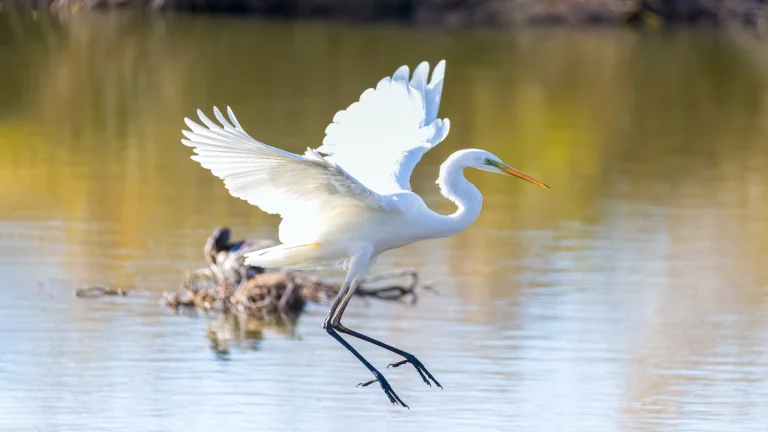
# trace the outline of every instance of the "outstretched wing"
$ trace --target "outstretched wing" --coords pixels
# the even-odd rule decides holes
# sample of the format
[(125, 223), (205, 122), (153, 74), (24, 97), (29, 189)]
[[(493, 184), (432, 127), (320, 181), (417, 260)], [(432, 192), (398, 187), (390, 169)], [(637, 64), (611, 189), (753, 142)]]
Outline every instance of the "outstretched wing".
[(445, 64), (444, 59), (435, 66), (428, 85), (429, 63), (423, 62), (418, 65), (409, 81), (409, 66), (402, 66), (390, 77), (383, 78), (374, 89), (368, 89), (362, 93), (359, 101), (352, 104), (345, 110), (339, 111), (327, 129), (323, 145), (315, 150), (327, 155), (327, 159), (341, 167), (367, 187), (381, 195), (402, 191), (410, 191), (410, 176), (423, 154), (443, 140), (449, 134), (450, 120), (437, 118), (444, 78)]
[(386, 211), (390, 208), (388, 199), (369, 189), (337, 165), (310, 149), (302, 156), (271, 147), (254, 139), (245, 132), (238, 122), (231, 109), (227, 109), (229, 122), (216, 107), (213, 112), (222, 126), (216, 124), (198, 110), (198, 115), (205, 127), (187, 118), (185, 122), (191, 131), (184, 130), (183, 134), (189, 139), (182, 139), (182, 143), (193, 148), (197, 155), (191, 157), (222, 180), (231, 194), (261, 208), (265, 212), (280, 215), (283, 219), (280, 229), (280, 240), (284, 243), (312, 241), (322, 227), (321, 221), (337, 210), (354, 206)]

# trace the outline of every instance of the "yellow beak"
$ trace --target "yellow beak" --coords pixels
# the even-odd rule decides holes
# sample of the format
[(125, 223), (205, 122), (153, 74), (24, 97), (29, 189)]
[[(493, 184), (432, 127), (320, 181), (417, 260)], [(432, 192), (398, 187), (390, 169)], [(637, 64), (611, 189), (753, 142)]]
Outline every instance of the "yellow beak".
[(508, 174), (530, 182), (544, 188), (549, 189), (549, 186), (546, 185), (521, 171), (514, 168), (508, 165), (499, 165), (498, 168)]

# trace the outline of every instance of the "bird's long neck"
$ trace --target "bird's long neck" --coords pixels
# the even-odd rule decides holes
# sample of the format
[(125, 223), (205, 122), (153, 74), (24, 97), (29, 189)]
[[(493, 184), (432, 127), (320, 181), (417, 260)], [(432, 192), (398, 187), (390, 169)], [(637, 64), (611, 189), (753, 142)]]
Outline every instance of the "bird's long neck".
[(440, 237), (446, 237), (462, 231), (470, 226), (479, 216), (482, 206), (482, 196), (478, 189), (464, 177), (464, 169), (468, 166), (462, 159), (461, 154), (457, 152), (450, 156), (440, 167), (440, 173), (437, 181), (442, 195), (457, 205), (458, 209), (453, 214), (446, 216), (441, 216), (436, 228)]

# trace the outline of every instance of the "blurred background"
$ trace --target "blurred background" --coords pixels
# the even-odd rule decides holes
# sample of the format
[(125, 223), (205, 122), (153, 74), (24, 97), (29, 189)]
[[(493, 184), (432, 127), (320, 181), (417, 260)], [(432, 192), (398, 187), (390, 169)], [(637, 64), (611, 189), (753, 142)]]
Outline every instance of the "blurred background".
[[(768, 416), (768, 43), (761, 36), (761, 2), (719, 2), (715, 11), (706, 2), (492, 1), (362, 2), (280, 1), (212, 2), (119, 4), (64, 2), (42, 5), (0, 4), (0, 352), (0, 430), (199, 431), (215, 430), (304, 431), (349, 430), (766, 431)], [(236, 238), (276, 238), (279, 219), (229, 195), (222, 182), (188, 158), (193, 152), (180, 143), (184, 117), (230, 105), (246, 130), (260, 141), (295, 152), (319, 145), (334, 114), (401, 65), (448, 60), (440, 115), (452, 121), (451, 135), (418, 164), (411, 184), (432, 208), (444, 214), (453, 210), (435, 186), (439, 166), (455, 149), (482, 147), (551, 186), (551, 191), (475, 171), (467, 174), (485, 196), (483, 213), (470, 229), (453, 237), (414, 244), (382, 255), (374, 271), (413, 266), (438, 292), (423, 294), (415, 305), (354, 299), (344, 317), (347, 326), (416, 354), (446, 389), (427, 388), (412, 368), (382, 369), (411, 411), (390, 406), (378, 387), (354, 388), (370, 374), (319, 326), (329, 305), (310, 304), (292, 329), (219, 314), (178, 314), (157, 304), (162, 292), (177, 289), (185, 272), (203, 265), (202, 244), (215, 226), (228, 225)], [(80, 300), (71, 291), (89, 283), (133, 289), (128, 296)], [(379, 348), (351, 341), (380, 368), (397, 359)]]

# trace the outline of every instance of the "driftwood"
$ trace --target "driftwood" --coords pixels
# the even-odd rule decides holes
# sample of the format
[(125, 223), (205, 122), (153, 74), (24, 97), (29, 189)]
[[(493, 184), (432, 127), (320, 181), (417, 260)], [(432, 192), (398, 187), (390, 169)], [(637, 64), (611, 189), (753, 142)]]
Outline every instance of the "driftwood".
[[(183, 283), (181, 292), (164, 293), (162, 301), (165, 305), (175, 308), (192, 307), (201, 309), (240, 313), (248, 316), (265, 318), (277, 314), (299, 314), (307, 302), (320, 303), (334, 298), (340, 289), (340, 284), (324, 282), (314, 278), (303, 277), (300, 272), (288, 272), (245, 265), (244, 254), (276, 244), (269, 241), (246, 241), (230, 242), (231, 232), (227, 227), (216, 229), (206, 242), (204, 252), (209, 267), (199, 269), (189, 275)], [(414, 303), (417, 299), (415, 290), (419, 282), (418, 274), (414, 270), (404, 269), (370, 276), (364, 279), (356, 291), (355, 295), (390, 300), (400, 300), (409, 296)], [(378, 283), (389, 282), (404, 277), (411, 279), (407, 285), (371, 286)]]
[(123, 296), (127, 295), (127, 291), (121, 288), (117, 288), (106, 286), (96, 285), (79, 288), (74, 291), (74, 295), (78, 297), (89, 298), (100, 297), (109, 295), (116, 296)]

